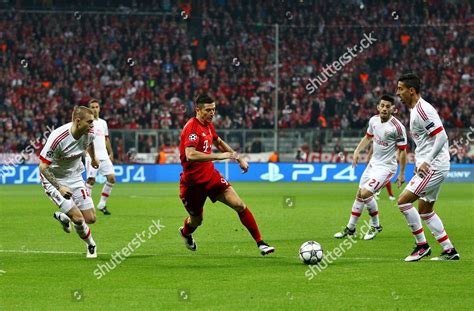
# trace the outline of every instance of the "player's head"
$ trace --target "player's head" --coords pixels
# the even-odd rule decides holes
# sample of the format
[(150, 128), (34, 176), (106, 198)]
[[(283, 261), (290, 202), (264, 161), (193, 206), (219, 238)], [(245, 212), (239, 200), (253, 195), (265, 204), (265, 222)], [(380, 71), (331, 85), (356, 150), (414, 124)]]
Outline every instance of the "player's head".
[(216, 111), (216, 107), (214, 99), (213, 99), (206, 94), (201, 94), (196, 97), (195, 101), (196, 113), (196, 117), (202, 122), (206, 124), (212, 123)]
[(94, 112), (89, 108), (84, 106), (76, 106), (73, 111), (72, 116), (72, 120), (73, 124), (80, 135), (84, 135), (88, 133), (93, 127), (94, 116)]
[(94, 118), (97, 119), (98, 119), (100, 111), (100, 101), (98, 99), (92, 98), (88, 103), (88, 107), (92, 110), (94, 114)]
[(402, 74), (398, 80), (397, 90), (396, 94), (404, 104), (411, 106), (417, 102), (413, 103), (418, 96), (421, 89), (421, 80), (416, 74), (412, 73)]
[(393, 112), (395, 106), (394, 105), (395, 100), (394, 99), (391, 95), (386, 94), (381, 97), (379, 102), (377, 106), (377, 109), (380, 115), (381, 120), (384, 122), (388, 120), (391, 116)]

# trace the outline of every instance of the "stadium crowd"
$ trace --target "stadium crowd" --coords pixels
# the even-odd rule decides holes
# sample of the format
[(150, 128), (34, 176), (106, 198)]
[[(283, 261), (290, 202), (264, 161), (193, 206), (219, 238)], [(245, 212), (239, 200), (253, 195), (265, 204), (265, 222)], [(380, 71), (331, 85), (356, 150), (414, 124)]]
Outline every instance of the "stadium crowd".
[[(18, 152), (46, 130), (47, 125), (55, 126), (69, 122), (72, 106), (86, 103), (92, 97), (102, 100), (102, 117), (107, 120), (110, 129), (181, 129), (193, 111), (192, 100), (198, 92), (208, 92), (217, 99), (216, 128), (273, 128), (275, 97), (275, 24), (279, 23), (279, 128), (329, 128), (334, 130), (363, 129), (374, 111), (377, 98), (385, 93), (394, 93), (397, 78), (402, 72), (413, 71), (418, 73), (424, 81), (422, 96), (438, 108), (446, 128), (468, 128), (472, 123), (474, 59), (472, 55), (474, 44), (472, 33), (472, 8), (467, 1), (451, 1), (431, 0), (405, 12), (399, 2), (353, 1), (343, 5), (334, 5), (326, 1), (273, 1), (202, 0), (202, 16), (195, 16), (189, 6), (181, 5), (157, 15), (112, 14), (85, 14), (29, 13), (12, 10), (0, 15), (0, 152)], [(309, 79), (314, 77), (370, 32), (377, 40), (374, 45), (362, 51), (314, 93), (310, 95), (305, 87)], [(198, 38), (190, 38), (188, 31), (191, 18), (200, 19), (202, 31)], [(397, 116), (408, 127), (409, 115), (404, 106), (399, 105)]]

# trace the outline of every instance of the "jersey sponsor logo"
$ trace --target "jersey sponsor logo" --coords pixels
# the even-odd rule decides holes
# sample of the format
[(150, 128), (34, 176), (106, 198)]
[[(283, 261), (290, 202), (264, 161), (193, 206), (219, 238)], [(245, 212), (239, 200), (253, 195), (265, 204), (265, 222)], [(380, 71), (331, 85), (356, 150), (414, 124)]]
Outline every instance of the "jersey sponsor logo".
[(67, 157), (63, 156), (61, 156), (57, 159), (59, 160), (74, 160), (79, 158), (83, 156), (84, 152), (81, 152), (81, 153)]
[(435, 126), (434, 122), (432, 122), (425, 127), (426, 129), (427, 130), (428, 130), (433, 127)]
[(189, 135), (188, 138), (190, 141), (196, 141), (198, 137), (196, 134), (193, 133)]
[(374, 137), (374, 141), (378, 144), (386, 147), (389, 145), (387, 142), (383, 141), (376, 137)]

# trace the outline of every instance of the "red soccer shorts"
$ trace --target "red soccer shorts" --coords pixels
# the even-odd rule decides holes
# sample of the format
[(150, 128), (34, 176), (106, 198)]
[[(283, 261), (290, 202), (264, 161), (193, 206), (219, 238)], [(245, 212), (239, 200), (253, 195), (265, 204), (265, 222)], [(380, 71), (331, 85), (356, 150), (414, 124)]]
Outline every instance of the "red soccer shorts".
[(203, 211), (203, 207), (207, 197), (209, 197), (213, 203), (217, 200), (217, 196), (224, 192), (228, 188), (232, 185), (223, 177), (220, 174), (215, 168), (214, 170), (211, 179), (206, 183), (191, 185), (189, 185), (181, 180), (180, 181), (180, 197), (189, 215), (196, 216), (202, 215)]

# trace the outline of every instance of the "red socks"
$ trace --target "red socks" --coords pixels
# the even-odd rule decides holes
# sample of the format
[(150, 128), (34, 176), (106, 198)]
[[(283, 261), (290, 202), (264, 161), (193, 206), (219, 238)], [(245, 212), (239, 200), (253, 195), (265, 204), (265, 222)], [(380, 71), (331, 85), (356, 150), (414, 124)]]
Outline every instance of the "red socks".
[(386, 186), (389, 196), (393, 196), (391, 185), (391, 184), (390, 180), (386, 185)]
[(190, 217), (186, 217), (184, 221), (183, 234), (185, 235), (189, 235), (193, 233), (196, 229), (196, 228), (189, 226), (188, 222), (188, 218)]
[(245, 208), (242, 212), (238, 213), (241, 222), (248, 230), (254, 239), (257, 243), (261, 241), (262, 239), (258, 226), (252, 214), (248, 208)]

